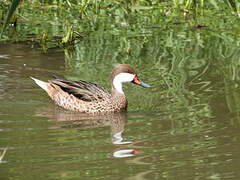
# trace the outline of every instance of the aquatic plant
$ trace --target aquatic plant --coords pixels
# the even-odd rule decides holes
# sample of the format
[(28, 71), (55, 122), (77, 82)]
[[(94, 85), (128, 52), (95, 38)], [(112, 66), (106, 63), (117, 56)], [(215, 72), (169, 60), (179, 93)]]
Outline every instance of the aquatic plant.
[[(156, 0), (152, 1), (138, 0), (121, 1), (123, 0), (113, 1), (83, 0), (82, 1), (72, 0), (65, 1), (61, 0), (47, 1), (48, 0), (36, 1), (23, 1), (21, 4), (21, 10), (16, 12), (17, 7), (21, 1), (19, 0), (13, 0), (9, 6), (6, 0), (2, 5), (2, 15), (3, 18), (1, 36), (4, 35), (1, 39), (4, 41), (25, 41), (31, 39), (31, 41), (39, 42), (38, 38), (41, 37), (41, 34), (45, 34), (47, 38), (44, 45), (42, 40), (40, 44), (46, 47), (63, 46), (67, 44), (73, 45), (76, 37), (75, 34), (84, 34), (99, 31), (108, 31), (113, 34), (120, 34), (125, 32), (123, 31), (130, 29), (137, 33), (145, 31), (144, 33), (150, 33), (154, 30), (150, 28), (168, 26), (169, 23), (182, 24), (186, 23), (190, 25), (196, 25), (201, 28), (202, 24), (196, 24), (204, 21), (209, 22), (213, 19), (209, 18), (215, 16), (234, 19), (234, 14), (239, 15), (239, 2), (234, 0), (226, 0), (221, 2), (214, 0), (202, 0), (198, 1), (192, 0), (180, 0), (162, 1)], [(15, 29), (8, 25), (15, 22)], [(15, 12), (16, 19), (12, 21), (11, 20)], [(5, 10), (10, 7), (8, 11)]]
[(14, 13), (20, 2), (20, 0), (13, 0), (9, 9), (3, 25), (2, 30), (0, 34), (0, 40), (4, 32), (10, 21), (10, 20), (12, 17)]

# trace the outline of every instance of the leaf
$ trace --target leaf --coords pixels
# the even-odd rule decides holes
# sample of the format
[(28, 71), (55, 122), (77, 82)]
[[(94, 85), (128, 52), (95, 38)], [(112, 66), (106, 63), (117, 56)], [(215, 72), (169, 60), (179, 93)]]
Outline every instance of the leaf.
[(217, 0), (210, 0), (209, 2), (217, 9), (219, 9), (218, 4), (216, 1)]

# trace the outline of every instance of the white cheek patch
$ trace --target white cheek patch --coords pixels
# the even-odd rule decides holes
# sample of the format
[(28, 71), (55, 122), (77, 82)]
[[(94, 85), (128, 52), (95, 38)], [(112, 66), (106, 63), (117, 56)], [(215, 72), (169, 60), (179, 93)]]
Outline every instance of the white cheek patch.
[(115, 77), (113, 80), (113, 85), (116, 90), (120, 93), (124, 94), (122, 88), (122, 83), (129, 82), (133, 81), (133, 80), (135, 76), (134, 74), (126, 73), (121, 73), (116, 76)]
[(116, 76), (115, 77), (113, 81), (124, 83), (122, 82), (130, 82), (134, 79), (135, 75), (128, 73), (121, 73)]

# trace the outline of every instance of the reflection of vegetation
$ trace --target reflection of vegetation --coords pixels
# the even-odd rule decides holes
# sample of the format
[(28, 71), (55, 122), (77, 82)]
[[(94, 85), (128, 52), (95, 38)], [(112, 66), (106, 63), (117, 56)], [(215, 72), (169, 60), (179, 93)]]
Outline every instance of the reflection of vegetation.
[[(171, 112), (180, 119), (189, 115), (193, 121), (197, 121), (199, 117), (212, 117), (212, 109), (210, 106), (211, 97), (220, 97), (224, 99), (221, 89), (224, 87), (224, 80), (227, 76), (232, 77), (234, 72), (234, 77), (237, 78), (239, 61), (237, 52), (239, 40), (234, 37), (231, 33), (225, 33), (219, 37), (216, 32), (209, 32), (203, 29), (197, 30), (187, 31), (185, 27), (177, 30), (173, 29), (168, 32), (154, 32), (154, 36), (135, 36), (129, 37), (123, 36), (119, 37), (110, 35), (102, 32), (84, 40), (76, 45), (74, 51), (66, 51), (68, 56), (66, 63), (70, 72), (75, 71), (80, 78), (91, 80), (93, 79), (101, 83), (105, 83), (113, 63), (129, 63), (137, 67), (141, 77), (150, 79), (143, 79), (152, 85), (152, 94), (148, 90), (135, 87), (127, 88), (129, 97), (130, 109), (138, 111), (156, 111)], [(141, 94), (146, 94), (146, 101), (141, 104), (139, 99), (144, 99)], [(235, 89), (229, 81), (225, 85), (231, 89)], [(81, 74), (88, 68), (88, 75)], [(224, 57), (229, 56), (231, 63)], [(230, 55), (230, 52), (236, 55)]]

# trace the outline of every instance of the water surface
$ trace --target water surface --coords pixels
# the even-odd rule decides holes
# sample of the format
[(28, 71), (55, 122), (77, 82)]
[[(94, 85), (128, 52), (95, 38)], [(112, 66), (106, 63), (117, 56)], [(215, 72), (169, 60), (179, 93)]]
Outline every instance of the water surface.
[[(0, 159), (0, 179), (84, 179), (240, 179), (239, 169), (240, 159), (239, 149), (240, 145), (239, 108), (239, 91), (238, 72), (233, 64), (228, 66), (214, 59), (210, 62), (208, 58), (212, 56), (213, 52), (207, 48), (199, 49), (197, 55), (188, 51), (179, 53), (178, 57), (171, 56), (165, 50), (164, 61), (150, 50), (156, 42), (147, 42), (144, 47), (135, 49), (134, 55), (120, 55), (113, 46), (114, 38), (101, 41), (105, 46), (100, 46), (95, 39), (90, 38), (77, 46), (74, 52), (53, 49), (46, 52), (28, 44), (0, 44), (0, 153), (5, 151), (5, 155)], [(140, 77), (147, 83), (153, 86), (148, 89), (126, 85), (125, 90), (129, 100), (129, 109), (127, 113), (93, 117), (65, 111), (55, 106), (46, 94), (28, 76), (32, 76), (44, 80), (50, 79), (52, 74), (59, 74), (72, 79), (83, 79), (98, 83), (109, 88), (109, 74), (115, 63), (128, 63), (137, 68)], [(138, 38), (134, 38), (128, 41), (138, 48)], [(234, 55), (228, 60), (234, 60)], [(158, 51), (163, 52), (164, 48)]]

